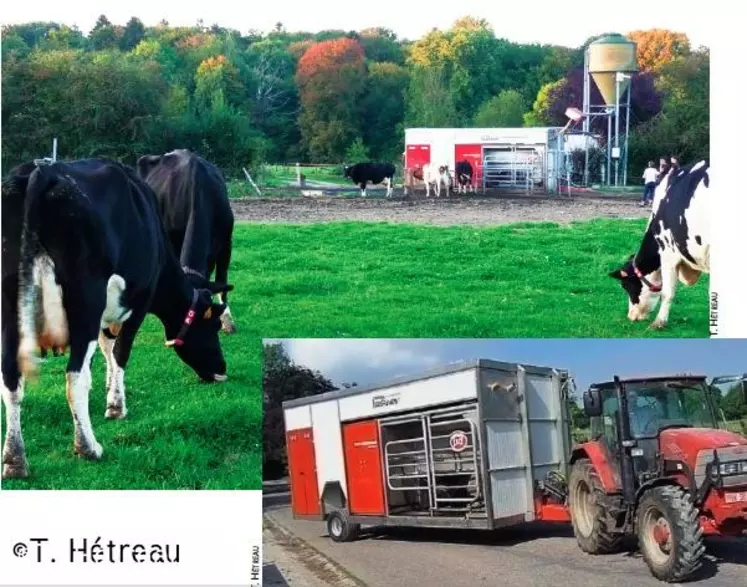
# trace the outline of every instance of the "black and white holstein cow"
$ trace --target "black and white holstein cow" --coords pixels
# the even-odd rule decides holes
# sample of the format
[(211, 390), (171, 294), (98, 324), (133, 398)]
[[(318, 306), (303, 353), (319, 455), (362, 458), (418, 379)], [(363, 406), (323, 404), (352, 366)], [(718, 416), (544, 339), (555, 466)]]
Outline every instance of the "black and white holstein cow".
[[(229, 202), (225, 180), (221, 172), (216, 166), (188, 150), (177, 150), (161, 155), (147, 155), (139, 158), (137, 164), (138, 175), (149, 184), (156, 194), (162, 218), (168, 237), (185, 273), (199, 285), (215, 271), (215, 280), (220, 283), (227, 283), (232, 250), (232, 235), (234, 224), (234, 216)], [(227, 293), (223, 293), (218, 296), (227, 307), (221, 316), (223, 332), (234, 333), (236, 329), (228, 302)]]
[(638, 252), (621, 268), (611, 272), (610, 276), (620, 281), (629, 298), (628, 318), (633, 321), (645, 320), (661, 297), (661, 305), (657, 316), (651, 326), (658, 329), (666, 326), (678, 279), (687, 286), (695, 284), (702, 273), (710, 273), (710, 241), (709, 160), (704, 160), (685, 167), (677, 167), (670, 170), (664, 175), (656, 189), (652, 212)]
[(360, 186), (362, 196), (366, 197), (366, 186), (369, 182), (374, 185), (385, 183), (387, 187), (386, 197), (390, 197), (392, 193), (392, 183), (395, 172), (395, 165), (387, 163), (380, 163), (364, 162), (344, 167), (344, 178), (350, 178), (355, 184)]
[(168, 346), (205, 381), (226, 381), (226, 365), (219, 341), (220, 317), (226, 305), (212, 303), (212, 295), (233, 288), (204, 281), (198, 290), (185, 276), (167, 240), (153, 191), (130, 168), (101, 158), (37, 166), (30, 162), (14, 169), (2, 187), (2, 393), (7, 422), (3, 458), (3, 477), (27, 477), (28, 469), (21, 429), (21, 405), (24, 394), (24, 379), (37, 373), (37, 348), (41, 345), (70, 347), (66, 373), (66, 393), (74, 422), (74, 448), (77, 455), (98, 460), (104, 451), (95, 438), (89, 415), (90, 364), (98, 342), (107, 364), (107, 419), (118, 419), (126, 417), (124, 372), (138, 331), (147, 313), (155, 314), (164, 325)]
[(463, 160), (456, 163), (455, 170), (457, 184), (459, 193), (467, 193), (469, 188), (474, 193), (475, 189), (474, 182), (473, 183), (474, 175), (473, 168), (469, 161)]

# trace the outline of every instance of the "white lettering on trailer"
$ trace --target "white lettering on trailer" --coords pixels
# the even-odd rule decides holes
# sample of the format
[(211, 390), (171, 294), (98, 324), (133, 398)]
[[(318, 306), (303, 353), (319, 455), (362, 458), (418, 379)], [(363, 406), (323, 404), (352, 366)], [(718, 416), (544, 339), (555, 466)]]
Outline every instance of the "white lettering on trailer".
[[(477, 391), (475, 383), (476, 373), (474, 368), (393, 386), (389, 388), (382, 388), (359, 394), (339, 398), (340, 417), (343, 422), (398, 412), (435, 406), (477, 398)], [(396, 394), (399, 398), (397, 403), (377, 407), (374, 402), (374, 396), (391, 396)]]
[(399, 393), (388, 395), (381, 395), (373, 396), (372, 401), (372, 408), (378, 408), (390, 406), (395, 406), (399, 403), (400, 397)]

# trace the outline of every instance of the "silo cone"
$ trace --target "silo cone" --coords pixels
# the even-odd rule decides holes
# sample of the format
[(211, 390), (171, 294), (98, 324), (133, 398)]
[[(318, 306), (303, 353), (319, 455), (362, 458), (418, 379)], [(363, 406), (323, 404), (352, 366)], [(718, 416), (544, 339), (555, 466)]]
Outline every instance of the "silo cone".
[[(607, 106), (614, 106), (616, 97), (616, 84), (615, 80), (617, 72), (632, 74), (638, 71), (636, 55), (636, 44), (620, 34), (613, 33), (602, 37), (591, 43), (588, 48), (589, 72), (597, 86)], [(623, 96), (630, 83), (630, 79), (624, 79), (619, 85), (619, 97)]]

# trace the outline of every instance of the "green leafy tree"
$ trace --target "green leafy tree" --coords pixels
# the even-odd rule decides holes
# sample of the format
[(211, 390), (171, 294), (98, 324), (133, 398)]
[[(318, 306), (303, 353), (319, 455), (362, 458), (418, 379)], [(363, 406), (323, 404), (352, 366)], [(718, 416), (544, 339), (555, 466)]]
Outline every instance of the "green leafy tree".
[(348, 148), (345, 155), (345, 162), (349, 164), (353, 164), (368, 161), (370, 158), (366, 146), (361, 138), (357, 138)]
[(523, 117), (527, 107), (524, 97), (516, 90), (504, 90), (499, 95), (492, 98), (482, 105), (475, 116), (474, 123), (476, 127), (504, 127), (508, 128), (519, 127), (523, 126)]
[(89, 41), (93, 50), (101, 50), (115, 48), (118, 44), (118, 40), (115, 28), (105, 15), (101, 14), (99, 17), (89, 35)]
[(550, 109), (552, 105), (552, 97), (553, 93), (565, 84), (565, 79), (555, 81), (545, 84), (539, 91), (535, 100), (531, 111), (525, 114), (524, 119), (524, 125), (529, 127), (542, 126), (547, 126), (551, 124), (550, 115)]
[(405, 111), (405, 94), (407, 89), (409, 76), (405, 68), (394, 63), (383, 62), (370, 64), (364, 93), (361, 102), (363, 117), (363, 140), (370, 148), (372, 155), (378, 159), (391, 161), (395, 159), (402, 148), (403, 137), (401, 132), (397, 132), (397, 126), (403, 122)]
[(446, 83), (444, 69), (437, 67), (416, 67), (411, 74), (407, 94), (406, 111), (406, 120), (409, 127), (451, 127), (456, 125), (458, 119), (456, 110), (450, 90)]
[(145, 35), (145, 27), (141, 20), (133, 16), (128, 22), (123, 31), (119, 44), (121, 51), (130, 51), (136, 47), (143, 39)]

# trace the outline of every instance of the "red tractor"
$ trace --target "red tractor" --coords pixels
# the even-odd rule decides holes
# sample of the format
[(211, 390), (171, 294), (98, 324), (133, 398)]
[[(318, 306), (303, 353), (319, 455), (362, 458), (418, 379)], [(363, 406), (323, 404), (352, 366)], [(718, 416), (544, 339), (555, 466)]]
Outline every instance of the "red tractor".
[(718, 386), (725, 384), (747, 400), (746, 375), (707, 381), (705, 377), (683, 376), (622, 380), (617, 377), (611, 382), (592, 386), (583, 396), (584, 410), (591, 419), (591, 440), (574, 447), (568, 484), (568, 501), (575, 535), (582, 550), (591, 554), (610, 553), (621, 549), (625, 537), (637, 537), (640, 550), (653, 575), (668, 583), (690, 578), (700, 566), (705, 549), (703, 539), (707, 535), (740, 536), (747, 532), (747, 438), (719, 427), (724, 418), (718, 402)]

